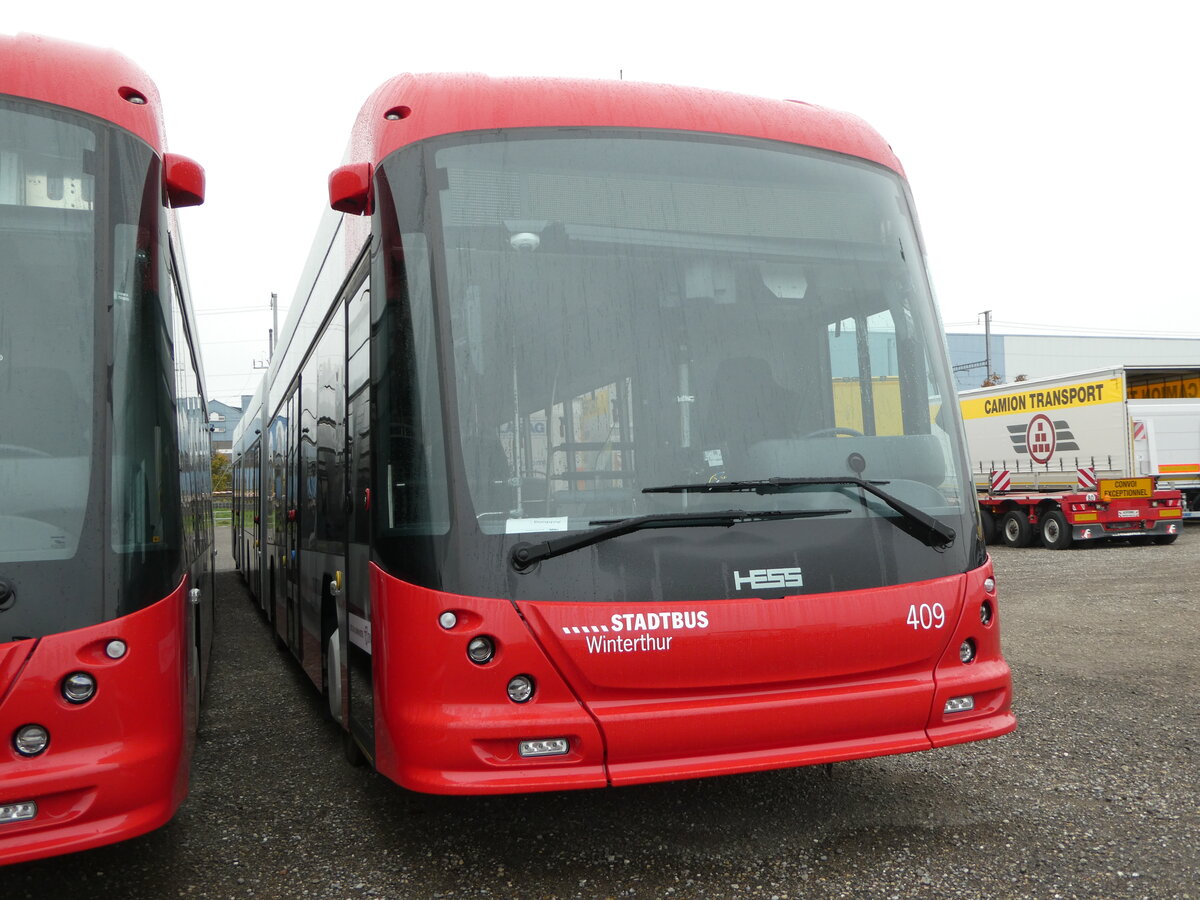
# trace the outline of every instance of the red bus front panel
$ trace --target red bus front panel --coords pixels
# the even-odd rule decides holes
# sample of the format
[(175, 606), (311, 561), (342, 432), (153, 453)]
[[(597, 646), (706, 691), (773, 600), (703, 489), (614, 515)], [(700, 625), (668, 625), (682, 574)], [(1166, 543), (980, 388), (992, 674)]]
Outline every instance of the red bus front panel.
[(964, 577), (953, 577), (925, 583), (846, 593), (729, 600), (689, 609), (615, 609), (613, 604), (522, 606), (539, 639), (600, 721), (607, 742), (609, 776), (614, 785), (835, 761), (927, 749), (933, 745), (926, 729), (935, 692), (935, 666), (951, 647), (957, 664), (959, 640), (954, 640), (964, 606)]
[[(518, 612), (505, 600), (465, 598), (412, 587), (374, 569), (377, 766), (408, 788), (441, 793), (529, 791), (688, 778), (901, 753), (1002, 734), (1012, 729), (1010, 674), (999, 652), (998, 625), (980, 623), (980, 603), (996, 598), (983, 587), (991, 565), (974, 573), (905, 586), (832, 594), (726, 600), (702, 604), (522, 603)], [(517, 757), (520, 740), (569, 738), (570, 754), (533, 761)], [(467, 642), (481, 633), (497, 640), (496, 658), (481, 667), (467, 659)], [(538, 687), (529, 703), (512, 703), (503, 693), (510, 677), (530, 675)], [(975, 710), (944, 713), (947, 698), (975, 695)], [(961, 662), (958, 649), (969, 637), (978, 654), (969, 664)], [(441, 612), (453, 611), (459, 624), (448, 632), (437, 623)]]
[[(34, 818), (0, 823), (0, 865), (29, 860), (111, 843), (148, 832), (169, 820), (186, 795), (190, 756), (188, 684), (189, 636), (186, 580), (169, 597), (131, 615), (91, 627), (0, 647), (0, 676), (4, 677), (0, 716), (2, 779), (0, 783), (0, 806), (35, 803)], [(49, 745), (36, 757), (23, 757), (14, 746), (14, 734), (24, 726), (37, 723), (49, 732)], [(76, 672), (88, 672), (97, 682), (94, 697), (76, 705), (63, 698), (62, 680)], [(123, 642), (127, 652), (116, 660), (105, 651), (113, 641)]]
[[(1016, 718), (1011, 708), (1012, 696), (1011, 670), (1002, 655), (1000, 613), (992, 564), (989, 558), (987, 565), (966, 574), (966, 603), (953, 637), (948, 643), (934, 673), (935, 689), (929, 717), (928, 732), (932, 745), (938, 747), (996, 737), (1012, 732), (1016, 727)], [(947, 711), (948, 702), (962, 697), (972, 697), (973, 709), (966, 711)], [(964, 641), (970, 640), (974, 645), (976, 656), (970, 664), (964, 664), (959, 655)]]
[[(593, 720), (532, 637), (512, 604), (504, 600), (463, 597), (424, 589), (393, 579), (372, 565), (372, 642), (375, 700), (376, 769), (406, 788), (434, 793), (465, 794), (539, 791), (603, 786), (607, 783), (601, 734)], [(520, 740), (569, 738), (572, 751), (568, 756), (529, 762), (516, 754)], [(506, 684), (516, 674), (529, 674), (537, 681), (536, 701), (516, 705), (507, 699)], [(466, 656), (469, 640), (483, 633), (495, 639), (495, 659), (477, 666)], [(453, 611), (458, 623), (450, 630), (441, 626), (440, 616)]]

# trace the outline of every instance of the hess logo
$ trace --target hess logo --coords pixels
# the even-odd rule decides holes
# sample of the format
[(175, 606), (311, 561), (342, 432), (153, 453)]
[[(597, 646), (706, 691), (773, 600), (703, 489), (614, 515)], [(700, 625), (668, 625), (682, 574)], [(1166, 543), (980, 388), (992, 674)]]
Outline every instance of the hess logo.
[(757, 590), (773, 589), (803, 586), (802, 571), (801, 567), (787, 567), (783, 568), (769, 568), (749, 570), (745, 576), (740, 571), (734, 570), (734, 589), (739, 591), (744, 589)]

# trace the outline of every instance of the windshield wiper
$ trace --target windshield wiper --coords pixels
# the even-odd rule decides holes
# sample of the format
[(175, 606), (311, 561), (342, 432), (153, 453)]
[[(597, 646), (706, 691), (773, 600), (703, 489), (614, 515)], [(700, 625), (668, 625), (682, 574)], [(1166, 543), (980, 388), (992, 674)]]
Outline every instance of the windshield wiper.
[(671, 527), (730, 527), (737, 523), (781, 519), (819, 517), (850, 513), (849, 509), (771, 510), (753, 510), (731, 509), (715, 511), (653, 514), (614, 520), (594, 520), (588, 524), (600, 526), (589, 531), (537, 543), (521, 542), (513, 546), (510, 556), (511, 565), (518, 571), (526, 571), (538, 562), (643, 529)]
[(753, 492), (761, 495), (789, 492), (792, 488), (811, 485), (855, 486), (878, 498), (902, 516), (901, 520), (889, 519), (916, 539), (933, 548), (943, 548), (952, 544), (956, 536), (954, 529), (934, 517), (881, 489), (878, 485), (890, 483), (886, 481), (867, 481), (861, 478), (836, 476), (832, 477), (816, 477), (774, 478), (755, 480), (673, 485), (645, 488), (642, 493), (706, 493)]

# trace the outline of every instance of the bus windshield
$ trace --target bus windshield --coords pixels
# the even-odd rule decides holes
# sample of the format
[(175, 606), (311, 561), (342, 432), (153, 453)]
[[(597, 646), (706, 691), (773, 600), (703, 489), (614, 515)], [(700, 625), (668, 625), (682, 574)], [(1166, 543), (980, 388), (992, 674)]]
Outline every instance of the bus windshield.
[(88, 497), (93, 429), (92, 377), (94, 356), (95, 181), (90, 162), (96, 151), (96, 133), (78, 123), (0, 105), (0, 272), (0, 411), (0, 560), (70, 558), (78, 547)]
[[(79, 627), (117, 615), (121, 602), (144, 603), (143, 596), (161, 596), (174, 575), (180, 545), (179, 468), (173, 397), (176, 378), (171, 333), (170, 290), (163, 236), (161, 166), (149, 147), (126, 132), (89, 117), (31, 102), (0, 98), (0, 316), (0, 562), (5, 576), (23, 585), (22, 597), (55, 598), (41, 607), (26, 602), (5, 614), (4, 627), (18, 634), (39, 634)], [(107, 582), (85, 596), (65, 586), (95, 581), (84, 573), (105, 570)]]
[[(553, 536), (621, 518), (710, 510), (850, 509), (844, 518), (899, 517), (896, 508), (858, 491), (844, 479), (862, 479), (961, 533), (970, 518), (955, 400), (906, 186), (895, 173), (862, 160), (781, 143), (708, 135), (649, 132), (517, 132), (446, 141), (423, 151), (425, 194), (401, 170), (402, 150), (392, 165), (397, 207), (427, 195), (420, 235), (405, 236), (409, 300), (424, 291), (444, 292), (443, 349), (453, 360), (445, 405), (448, 481), (458, 473), (480, 534)], [(698, 486), (791, 478), (788, 492), (702, 491)], [(413, 267), (426, 238), (444, 263)], [(810, 516), (787, 527), (829, 531), (830, 521)]]

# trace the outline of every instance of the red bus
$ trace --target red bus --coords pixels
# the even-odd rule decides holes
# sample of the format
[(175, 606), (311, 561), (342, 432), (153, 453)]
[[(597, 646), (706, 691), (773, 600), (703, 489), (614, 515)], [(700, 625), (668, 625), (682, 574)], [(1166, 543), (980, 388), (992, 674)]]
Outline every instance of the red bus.
[(209, 437), (196, 332), (174, 209), (203, 201), (204, 173), (193, 161), (165, 151), (159, 94), (145, 73), (115, 53), (23, 34), (0, 37), (0, 440), (0, 823), (0, 863), (12, 863), (92, 847), (139, 835), (167, 822), (185, 797), (201, 687), (212, 635), (212, 530)]
[(801, 103), (645, 84), (407, 74), (384, 83), (361, 108), (344, 164), (329, 177), (330, 202), (265, 380), (235, 439), (235, 554), (276, 633), (327, 698), (348, 750), (406, 789), (470, 795), (622, 785), (898, 754), (998, 736), (1013, 730), (1010, 671), (1001, 653), (997, 588), (982, 536), (954, 386), (907, 184), (889, 145), (859, 118)]

